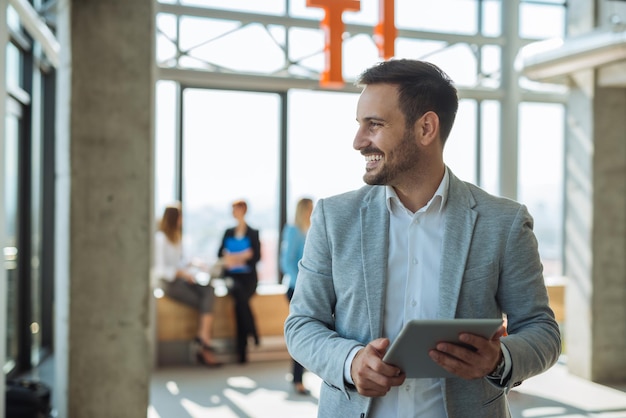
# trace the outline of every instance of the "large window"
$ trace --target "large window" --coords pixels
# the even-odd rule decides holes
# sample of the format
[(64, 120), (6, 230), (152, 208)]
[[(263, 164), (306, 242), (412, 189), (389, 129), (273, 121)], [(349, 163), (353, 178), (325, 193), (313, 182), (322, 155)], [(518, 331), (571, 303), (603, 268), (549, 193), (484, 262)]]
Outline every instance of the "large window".
[[(360, 0), (360, 11), (344, 12), (345, 33), (342, 48), (342, 72), (345, 84), (341, 91), (325, 90), (316, 83), (325, 66), (324, 33), (319, 24), (325, 11), (307, 6), (305, 1), (189, 0), (180, 2), (162, 1), (157, 17), (157, 65), (167, 76), (159, 83), (157, 101), (157, 214), (168, 201), (183, 198), (185, 214), (185, 244), (190, 254), (210, 260), (214, 257), (223, 229), (231, 224), (230, 201), (241, 197), (250, 201), (249, 223), (262, 231), (263, 247), (262, 280), (272, 282), (280, 279), (276, 265), (278, 238), (283, 221), (291, 221), (296, 200), (305, 196), (315, 199), (361, 187), (365, 162), (351, 146), (356, 129), (355, 115), (358, 90), (351, 84), (361, 71), (380, 60), (372, 34), (378, 20), (379, 0)], [(395, 57), (425, 59), (442, 67), (456, 83), (461, 101), (457, 119), (444, 151), (444, 159), (456, 175), (497, 195), (502, 190), (518, 190), (515, 198), (527, 204), (534, 217), (547, 274), (560, 274), (562, 215), (562, 138), (564, 89), (525, 81), (502, 85), (503, 71), (514, 73), (513, 55), (505, 47), (564, 34), (565, 2), (557, 0), (521, 1), (516, 15), (500, 0), (443, 0), (427, 4), (413, 0), (395, 0), (395, 23), (399, 31), (395, 43)], [(538, 144), (551, 144), (542, 153), (551, 164), (540, 168), (545, 177), (550, 176), (549, 188), (536, 186), (537, 168), (533, 155)], [(508, 41), (507, 25), (519, 18), (518, 39)], [(307, 88), (302, 87), (304, 81), (316, 81)], [(506, 166), (512, 160), (517, 162), (517, 167)]]
[(260, 230), (262, 260), (257, 267), (260, 282), (276, 281), (277, 274), (278, 220), (278, 196), (280, 127), (280, 95), (271, 93), (258, 93), (196, 89), (185, 89), (183, 93), (183, 183), (184, 243), (188, 256), (211, 260), (216, 259), (224, 229), (236, 225), (231, 213), (231, 202), (242, 198), (248, 202), (247, 223), (252, 227)]
[[(527, 205), (535, 221), (534, 229), (539, 243), (539, 248), (544, 266), (544, 274), (549, 276), (562, 274), (562, 233), (563, 205), (563, 170), (564, 130), (564, 106), (559, 104), (533, 103), (521, 103), (519, 113), (520, 127), (519, 200)], [(557, 123), (545, 123), (545, 121), (557, 121)]]
[(6, 329), (6, 361), (2, 366), (5, 374), (12, 376), (22, 373), (39, 364), (52, 348), (53, 273), (54, 165), (54, 74), (40, 47), (26, 31), (20, 16), (12, 6), (8, 6), (6, 17), (10, 40), (5, 49), (6, 86), (7, 90), (4, 139), (2, 143), (4, 152), (0, 167), (3, 172), (4, 184), (0, 185), (2, 198), (0, 202), (4, 207), (6, 239), (2, 243), (4, 267), (7, 272), (7, 294), (1, 296), (6, 297), (7, 323), (0, 325)]
[(461, 100), (455, 123), (444, 148), (444, 161), (454, 173), (458, 177), (463, 180), (476, 183), (477, 179), (476, 166), (477, 161), (476, 157), (478, 152), (476, 145), (477, 137), (477, 126), (476, 115), (477, 109), (476, 102), (472, 100)]
[(3, 367), (4, 373), (10, 373), (16, 366), (18, 361), (20, 336), (20, 324), (19, 320), (20, 306), (19, 302), (20, 298), (19, 278), (20, 278), (19, 260), (21, 249), (19, 238), (20, 213), (19, 208), (19, 193), (20, 169), (19, 165), (20, 157), (19, 147), (20, 141), (20, 131), (19, 127), (20, 107), (15, 101), (11, 100), (8, 107), (9, 114), (6, 119), (3, 168), (5, 181), (3, 199), (6, 221), (5, 229), (7, 241), (2, 243), (4, 263), (7, 276), (7, 292), (6, 359)]
[(356, 117), (356, 109), (357, 95), (348, 93), (335, 93), (292, 90), (289, 96), (289, 103), (287, 171), (287, 209), (291, 220), (297, 200), (302, 197), (310, 197), (314, 200), (361, 187), (364, 183), (362, 177), (365, 171), (365, 163), (363, 158), (353, 147), (353, 140), (357, 130)]
[(177, 179), (177, 174), (179, 159), (177, 144), (178, 133), (176, 123), (178, 115), (177, 107), (178, 91), (176, 83), (165, 81), (157, 82), (156, 119), (155, 140), (156, 144), (155, 151), (155, 213), (160, 215), (165, 206), (179, 199)]

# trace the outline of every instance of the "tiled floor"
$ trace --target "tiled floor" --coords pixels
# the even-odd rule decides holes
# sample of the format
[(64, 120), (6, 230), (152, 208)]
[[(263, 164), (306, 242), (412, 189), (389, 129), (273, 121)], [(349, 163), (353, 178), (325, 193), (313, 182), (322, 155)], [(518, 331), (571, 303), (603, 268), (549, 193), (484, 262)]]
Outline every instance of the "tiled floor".
[[(289, 378), (290, 362), (286, 360), (255, 362), (244, 365), (229, 364), (219, 369), (210, 369), (194, 367), (174, 368), (162, 368), (154, 371), (151, 386), (151, 402), (147, 418), (316, 418), (320, 379), (310, 373), (305, 373), (305, 385), (311, 389), (311, 396), (296, 395), (291, 389)], [(509, 394), (509, 398), (514, 418), (626, 418), (626, 386), (614, 389), (592, 383), (569, 374), (565, 365), (561, 362), (545, 373), (528, 380)]]

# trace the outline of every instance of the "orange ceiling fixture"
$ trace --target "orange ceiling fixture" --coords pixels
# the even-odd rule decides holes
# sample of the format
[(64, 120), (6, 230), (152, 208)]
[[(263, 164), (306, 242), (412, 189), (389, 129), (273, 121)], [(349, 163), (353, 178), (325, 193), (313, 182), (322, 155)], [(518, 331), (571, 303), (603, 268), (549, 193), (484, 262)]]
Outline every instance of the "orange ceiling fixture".
[[(325, 16), (319, 25), (325, 34), (325, 43), (324, 47), (325, 59), (325, 67), (320, 78), (320, 85), (329, 88), (341, 88), (344, 84), (342, 69), (342, 49), (343, 35), (345, 27), (342, 17), (344, 11), (360, 11), (360, 0), (307, 0), (306, 6), (325, 9)], [(375, 26), (373, 36), (381, 58), (390, 59), (394, 54), (394, 45), (397, 32), (395, 25), (394, 10), (394, 0), (379, 0), (379, 23)]]

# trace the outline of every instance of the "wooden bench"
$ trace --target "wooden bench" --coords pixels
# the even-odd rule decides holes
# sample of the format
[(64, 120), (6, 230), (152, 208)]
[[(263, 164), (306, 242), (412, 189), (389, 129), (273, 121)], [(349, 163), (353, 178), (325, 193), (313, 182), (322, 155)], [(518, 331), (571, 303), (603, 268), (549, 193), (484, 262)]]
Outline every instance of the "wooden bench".
[[(163, 296), (156, 299), (156, 316), (157, 364), (161, 366), (190, 363), (194, 362), (191, 342), (197, 333), (199, 316), (196, 310), (170, 298)], [(289, 308), (284, 287), (279, 285), (259, 285), (257, 292), (251, 299), (250, 304), (255, 317), (257, 328), (261, 343), (259, 347), (249, 345), (249, 361), (284, 359), (289, 358), (284, 339), (283, 327)], [(213, 344), (217, 349), (219, 359), (224, 362), (236, 362), (235, 347), (235, 328), (234, 301), (218, 283), (216, 287), (216, 301), (214, 313), (213, 336)]]
[(556, 320), (559, 324), (563, 324), (565, 320), (565, 291), (566, 279), (562, 277), (548, 277), (546, 280), (546, 284), (550, 306), (554, 312)]

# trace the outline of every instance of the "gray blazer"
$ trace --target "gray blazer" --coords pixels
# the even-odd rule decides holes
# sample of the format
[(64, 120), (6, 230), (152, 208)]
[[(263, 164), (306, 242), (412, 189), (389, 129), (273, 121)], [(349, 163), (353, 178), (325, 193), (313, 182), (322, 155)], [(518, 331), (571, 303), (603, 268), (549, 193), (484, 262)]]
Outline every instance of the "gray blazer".
[[(507, 199), (493, 196), (473, 185), (461, 181), (450, 172), (440, 285), (439, 318), (499, 318), (505, 311), (508, 317), (508, 335), (501, 340), (512, 356), (512, 371), (507, 387), (499, 387), (487, 379), (466, 380), (459, 378), (444, 379), (442, 386), (446, 411), (449, 417), (510, 417), (505, 395), (511, 387), (548, 369), (557, 361), (561, 347), (559, 327), (549, 306), (536, 239), (532, 230), (533, 220), (523, 205)], [(306, 368), (323, 379), (318, 417), (362, 418), (367, 416), (371, 399), (362, 396), (344, 380), (344, 363), (351, 350), (382, 336), (388, 249), (389, 216), (383, 186), (365, 186), (358, 190), (320, 200), (315, 208), (285, 329), (286, 342), (291, 355)]]

